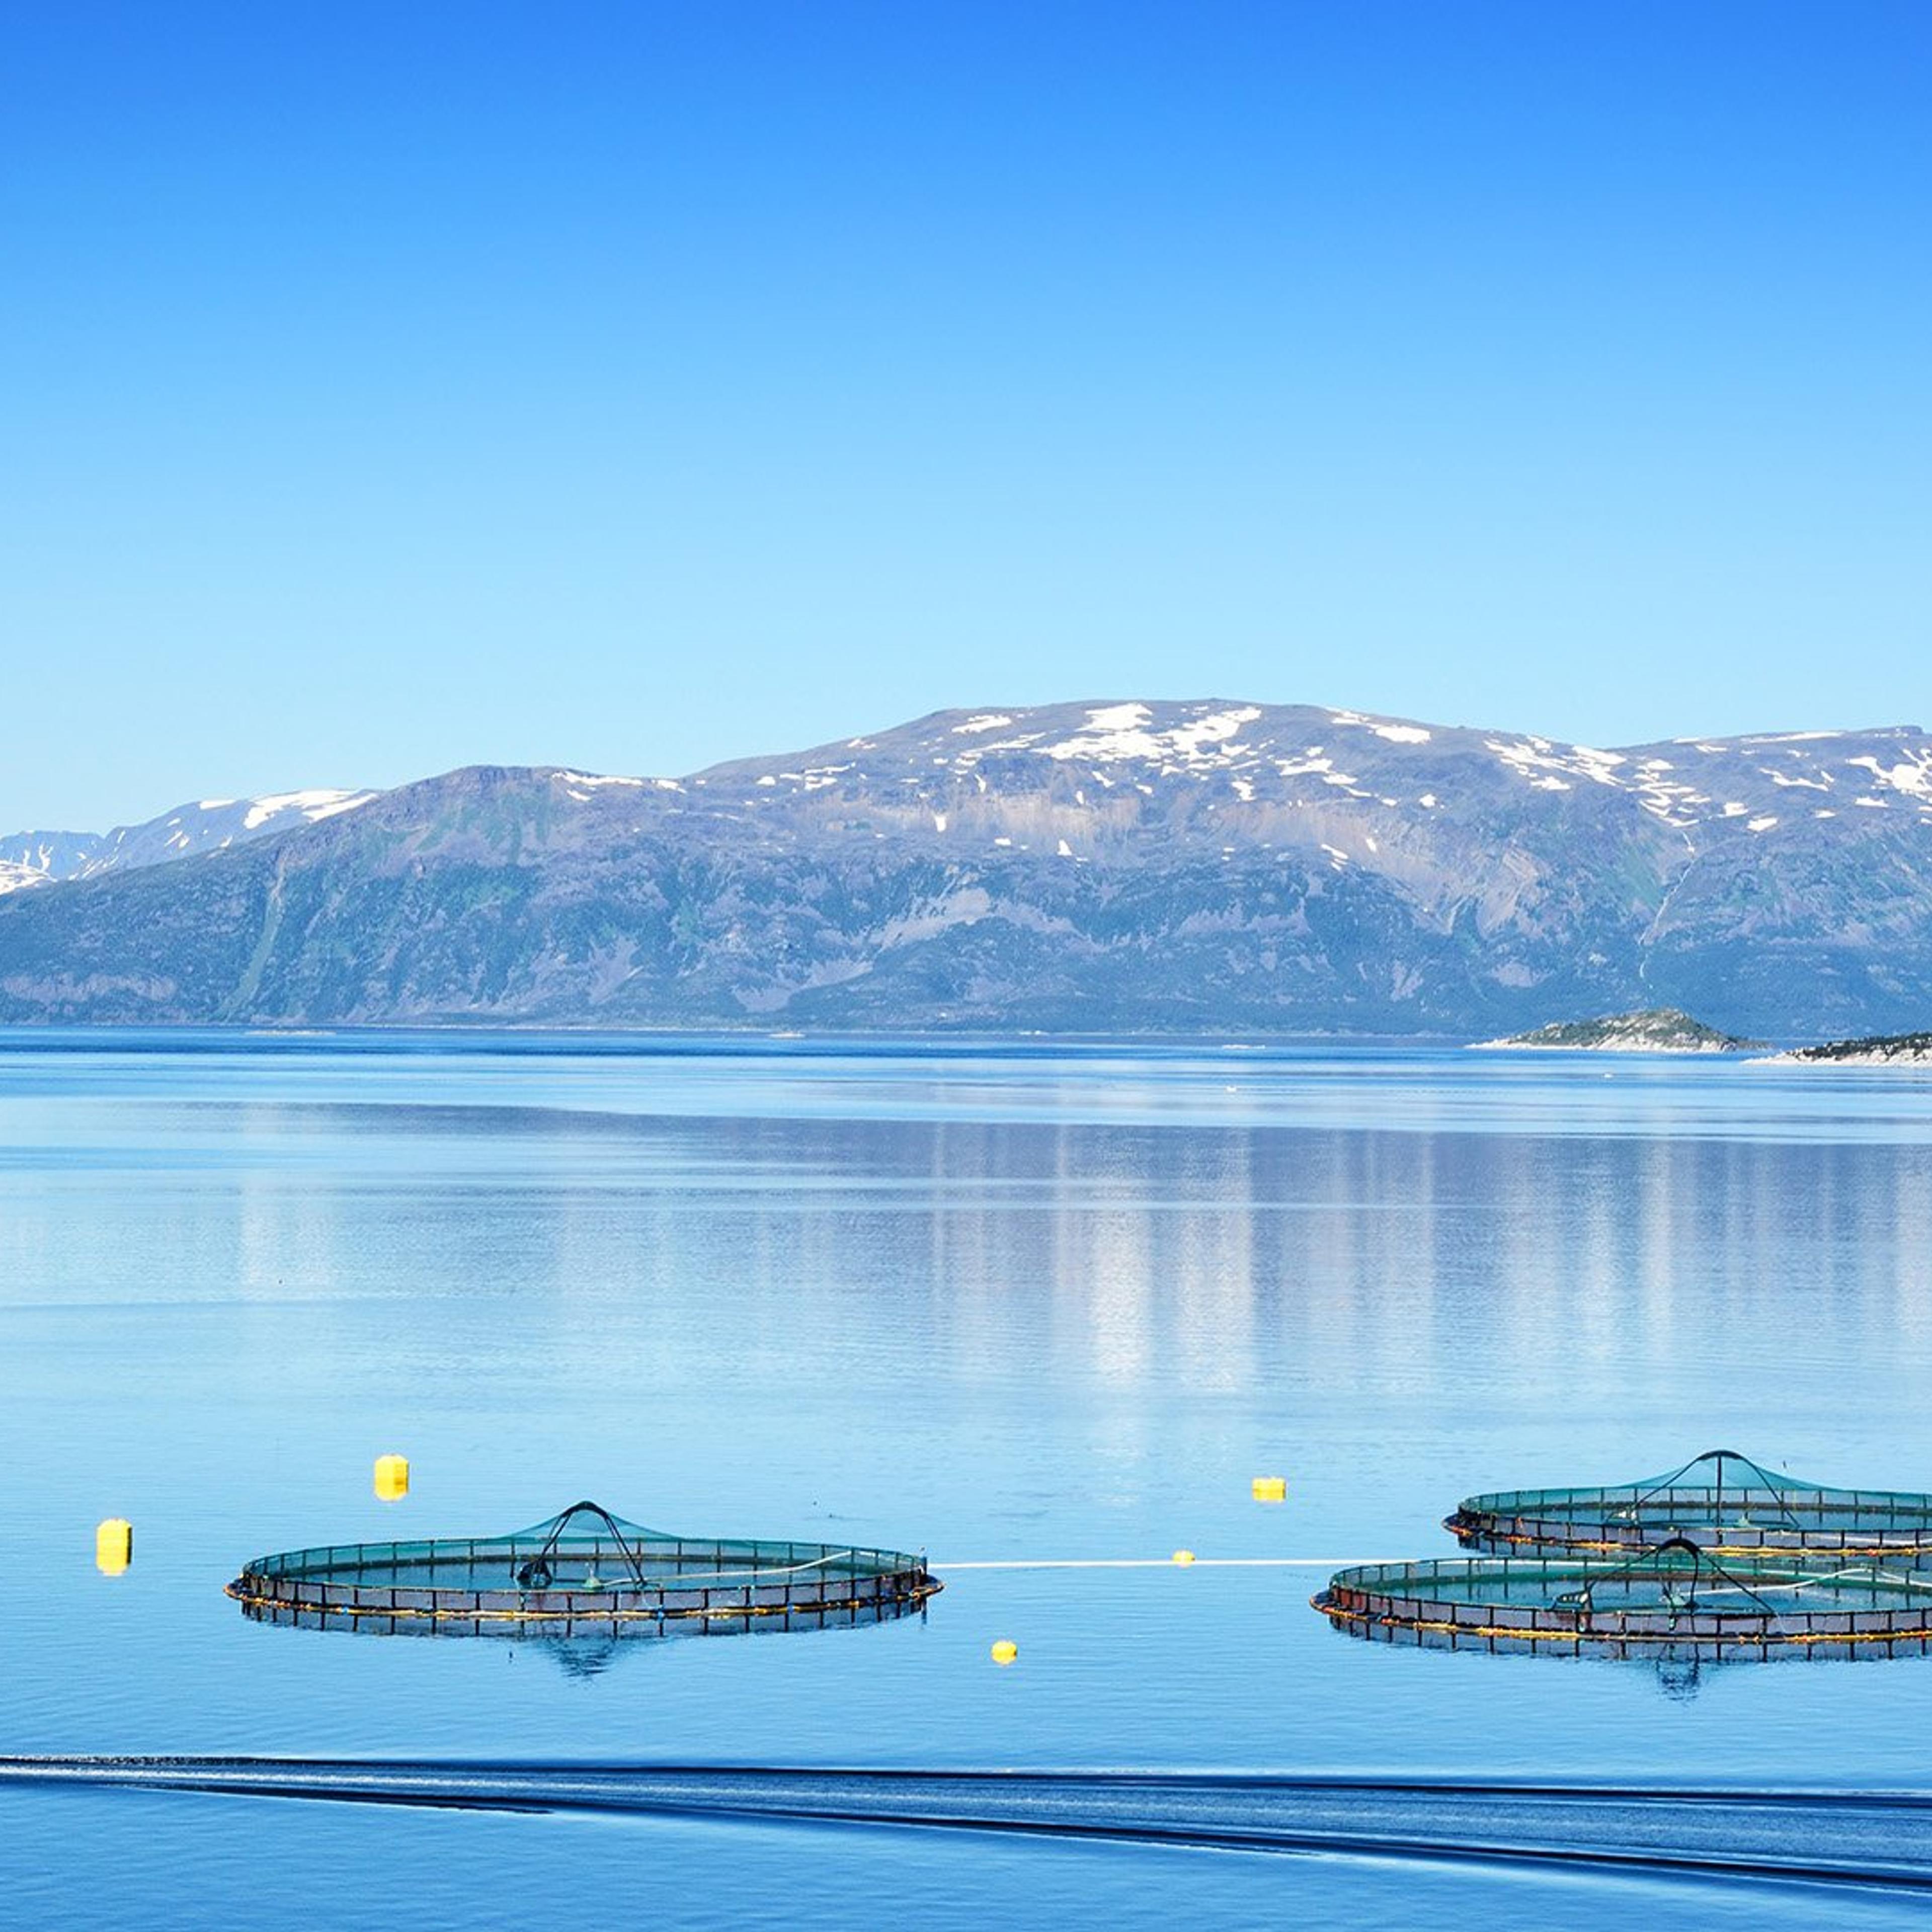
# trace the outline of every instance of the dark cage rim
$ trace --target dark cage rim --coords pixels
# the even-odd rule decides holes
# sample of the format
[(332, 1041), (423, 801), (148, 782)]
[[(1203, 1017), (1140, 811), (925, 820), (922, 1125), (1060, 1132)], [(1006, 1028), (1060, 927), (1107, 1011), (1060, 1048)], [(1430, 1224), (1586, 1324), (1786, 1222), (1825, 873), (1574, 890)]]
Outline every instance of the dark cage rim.
[(1660, 1534), (1689, 1538), (1719, 1555), (1776, 1560), (1799, 1554), (1833, 1553), (1844, 1557), (1932, 1556), (1932, 1493), (1828, 1486), (1772, 1471), (1734, 1449), (1709, 1450), (1667, 1473), (1624, 1483), (1490, 1491), (1465, 1498), (1444, 1524), (1466, 1546), (1502, 1550), (1551, 1549), (1616, 1553), (1654, 1546)]
[[(505, 1628), (584, 1622), (605, 1625), (901, 1611), (918, 1606), (940, 1588), (922, 1553), (787, 1540), (682, 1537), (626, 1521), (584, 1502), (528, 1528), (495, 1536), (321, 1545), (252, 1558), (226, 1590), (251, 1616), (266, 1619), (452, 1622)], [(562, 1573), (581, 1562), (587, 1572), (580, 1582)], [(461, 1588), (439, 1580), (439, 1572), (460, 1573)]]

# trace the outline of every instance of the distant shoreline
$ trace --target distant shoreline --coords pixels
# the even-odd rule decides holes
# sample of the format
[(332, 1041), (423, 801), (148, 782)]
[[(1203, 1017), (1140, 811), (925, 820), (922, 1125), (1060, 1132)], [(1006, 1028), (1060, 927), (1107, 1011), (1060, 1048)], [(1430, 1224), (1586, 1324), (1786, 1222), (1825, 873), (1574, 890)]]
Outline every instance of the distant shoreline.
[(1765, 1057), (1761, 1064), (1815, 1066), (1932, 1066), (1932, 1032), (1874, 1036), (1826, 1042)]
[(1144, 1052), (1225, 1056), (1226, 1065), (1323, 1053), (1465, 1053), (1719, 1060), (1756, 1066), (1932, 1067), (1932, 1033), (1826, 1042), (1767, 1052), (1689, 1041), (1671, 1043), (1624, 1037), (1589, 1043), (1521, 1037), (1466, 1040), (1450, 1034), (1320, 1032), (1223, 1034), (1162, 1030), (1073, 1033), (958, 1028), (938, 1030), (860, 1030), (616, 1026), (582, 1022), (475, 1021), (377, 1022), (282, 1026), (238, 1022), (0, 1021), (0, 1052), (126, 1048), (148, 1052), (266, 1050), (369, 1052), (464, 1046), (528, 1053), (545, 1048), (614, 1054), (832, 1056), (967, 1058), (990, 1053), (1028, 1058)]

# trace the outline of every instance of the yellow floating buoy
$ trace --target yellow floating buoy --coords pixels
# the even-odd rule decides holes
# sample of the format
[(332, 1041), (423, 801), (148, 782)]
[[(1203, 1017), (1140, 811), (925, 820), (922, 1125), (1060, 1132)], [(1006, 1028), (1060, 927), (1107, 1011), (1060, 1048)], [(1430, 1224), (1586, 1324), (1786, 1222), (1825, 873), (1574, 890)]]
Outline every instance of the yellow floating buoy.
[(95, 1560), (98, 1569), (104, 1575), (117, 1576), (126, 1572), (132, 1560), (132, 1526), (127, 1520), (110, 1518), (98, 1523), (96, 1532)]
[(1174, 1551), (1172, 1561), (1176, 1564), (1184, 1566), (1192, 1564), (1196, 1561), (1196, 1554), (1192, 1550), (1183, 1548)]
[(990, 1653), (992, 1660), (1001, 1666), (1010, 1665), (1016, 1660), (1018, 1654), (1017, 1645), (1011, 1640), (1001, 1640), (992, 1643)]
[(1251, 1491), (1254, 1500), (1263, 1502), (1281, 1502), (1286, 1500), (1286, 1484), (1285, 1477), (1276, 1476), (1257, 1476), (1252, 1479)]
[(399, 1500), (408, 1495), (410, 1486), (410, 1465), (406, 1457), (394, 1454), (380, 1456), (374, 1463), (374, 1484), (376, 1496), (386, 1502)]

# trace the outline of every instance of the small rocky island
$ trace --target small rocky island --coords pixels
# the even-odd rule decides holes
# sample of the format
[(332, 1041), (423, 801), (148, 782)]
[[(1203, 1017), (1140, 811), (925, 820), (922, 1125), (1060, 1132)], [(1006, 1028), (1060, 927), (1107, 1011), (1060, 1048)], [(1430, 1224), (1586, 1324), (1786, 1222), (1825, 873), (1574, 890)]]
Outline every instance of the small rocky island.
[(1733, 1052), (1762, 1046), (1765, 1042), (1732, 1036), (1705, 1024), (1679, 1010), (1661, 1007), (1586, 1020), (1554, 1022), (1525, 1034), (1477, 1043), (1483, 1048), (1534, 1051), (1586, 1051), (1682, 1054)]
[(1932, 1032), (1918, 1032), (1900, 1035), (1879, 1036), (1834, 1041), (1796, 1049), (1772, 1058), (1780, 1064), (1826, 1064), (1848, 1065), (1932, 1065)]

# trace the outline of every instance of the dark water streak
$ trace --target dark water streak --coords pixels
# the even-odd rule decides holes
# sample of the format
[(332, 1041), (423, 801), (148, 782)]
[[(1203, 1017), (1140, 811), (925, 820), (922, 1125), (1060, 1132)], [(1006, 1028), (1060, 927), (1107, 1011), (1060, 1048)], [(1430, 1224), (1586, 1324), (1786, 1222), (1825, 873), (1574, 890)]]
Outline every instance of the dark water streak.
[(88, 1755), (0, 1758), (0, 1785), (142, 1790), (484, 1811), (591, 1812), (980, 1832), (1268, 1853), (1319, 1853), (1369, 1858), (1576, 1868), (1685, 1876), (1932, 1891), (1932, 1793), (1293, 1778), (1267, 1775), (875, 1770), (232, 1757)]

